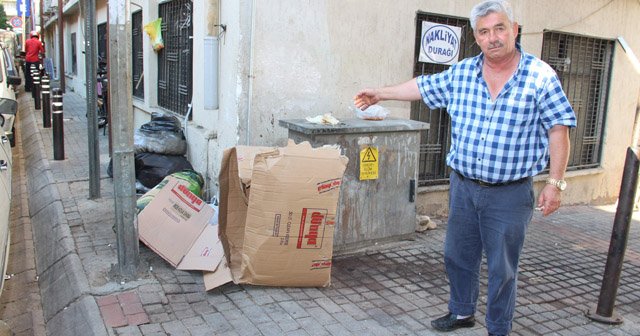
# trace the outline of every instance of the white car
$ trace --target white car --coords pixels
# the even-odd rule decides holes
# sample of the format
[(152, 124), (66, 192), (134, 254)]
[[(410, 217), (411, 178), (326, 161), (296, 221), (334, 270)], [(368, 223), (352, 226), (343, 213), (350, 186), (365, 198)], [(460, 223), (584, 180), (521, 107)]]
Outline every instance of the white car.
[[(20, 77), (15, 77), (15, 69), (12, 58), (5, 48), (0, 48), (2, 54), (0, 62), (0, 126), (0, 168), (0, 272), (0, 294), (4, 283), (4, 277), (8, 263), (10, 240), (9, 226), (10, 222), (12, 167), (12, 152), (11, 148), (14, 144), (13, 132), (14, 128), (13, 123), (17, 110), (17, 104), (15, 95), (14, 86), (20, 84)], [(10, 134), (6, 134), (5, 129), (10, 131)]]
[(15, 145), (14, 133), (15, 129), (14, 125), (15, 117), (17, 110), (17, 103), (15, 91), (16, 86), (20, 85), (21, 80), (14, 63), (13, 57), (8, 49), (0, 45), (1, 52), (0, 59), (0, 113), (2, 116), (1, 125), (10, 141), (11, 147)]
[(0, 272), (0, 295), (4, 284), (4, 277), (8, 263), (9, 250), (10, 244), (10, 235), (9, 228), (10, 220), (11, 194), (12, 162), (12, 152), (8, 137), (4, 133), (0, 127)]

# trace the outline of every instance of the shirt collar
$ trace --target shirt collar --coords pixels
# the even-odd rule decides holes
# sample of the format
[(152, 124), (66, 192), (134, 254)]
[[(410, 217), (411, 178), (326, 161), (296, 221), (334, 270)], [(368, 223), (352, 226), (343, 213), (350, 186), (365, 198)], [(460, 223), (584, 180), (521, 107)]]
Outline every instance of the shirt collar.
[[(525, 54), (524, 56), (524, 51), (522, 51), (522, 47), (520, 43), (516, 42), (516, 48), (520, 53), (520, 60), (518, 63), (518, 67), (514, 76), (517, 77), (520, 73), (525, 65), (524, 64)], [(484, 54), (481, 52), (476, 58), (475, 64), (476, 66), (476, 75), (478, 76), (478, 80), (482, 78), (482, 65), (484, 61)]]
[[(482, 67), (484, 60), (484, 54), (481, 52), (480, 54), (476, 56), (476, 62), (475, 60), (476, 68), (476, 73), (479, 79), (482, 75)], [(516, 48), (520, 53), (520, 59), (518, 65), (517, 71), (516, 72), (516, 76), (519, 74), (522, 69), (524, 65), (524, 61), (525, 55), (520, 44), (516, 42)]]

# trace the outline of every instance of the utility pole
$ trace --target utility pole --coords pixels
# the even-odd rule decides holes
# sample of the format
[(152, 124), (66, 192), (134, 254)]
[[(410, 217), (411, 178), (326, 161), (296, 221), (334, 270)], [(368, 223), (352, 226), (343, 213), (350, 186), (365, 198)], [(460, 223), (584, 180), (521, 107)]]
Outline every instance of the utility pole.
[(113, 0), (108, 2), (109, 58), (109, 92), (113, 137), (113, 164), (118, 262), (117, 269), (113, 269), (124, 280), (135, 280), (139, 263), (139, 252), (137, 222), (135, 210), (135, 181), (133, 135), (133, 119), (131, 69), (131, 27), (130, 0)]
[(89, 198), (92, 199), (100, 198), (100, 170), (97, 116), (97, 105), (96, 82), (97, 65), (96, 28), (96, 4), (95, 0), (83, 0), (85, 17), (85, 55), (87, 112), (89, 167)]

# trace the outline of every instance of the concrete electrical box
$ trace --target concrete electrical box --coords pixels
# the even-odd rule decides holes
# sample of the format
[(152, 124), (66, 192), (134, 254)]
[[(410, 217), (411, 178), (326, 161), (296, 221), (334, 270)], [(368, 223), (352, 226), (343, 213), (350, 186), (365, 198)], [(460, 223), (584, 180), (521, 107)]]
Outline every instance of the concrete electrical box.
[(417, 182), (420, 136), (420, 131), (429, 129), (429, 124), (413, 120), (395, 119), (388, 119), (377, 121), (355, 119), (343, 121), (336, 125), (328, 125), (314, 124), (303, 119), (279, 120), (280, 125), (288, 129), (288, 137), (296, 142), (309, 141), (313, 147), (338, 144), (349, 161), (343, 179), (338, 207), (337, 220), (334, 236), (334, 251), (344, 253), (380, 242), (402, 239), (415, 231), (416, 221), (416, 207), (415, 202)]

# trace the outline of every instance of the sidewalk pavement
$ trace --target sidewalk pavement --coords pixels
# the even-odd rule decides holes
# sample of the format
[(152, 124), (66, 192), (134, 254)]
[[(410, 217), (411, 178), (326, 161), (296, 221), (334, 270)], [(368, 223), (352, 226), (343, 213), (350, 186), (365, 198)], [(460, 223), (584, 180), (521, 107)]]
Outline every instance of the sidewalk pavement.
[[(100, 132), (101, 199), (88, 200), (88, 159), (86, 103), (77, 93), (67, 92), (64, 97), (65, 160), (53, 161), (52, 130), (43, 128), (41, 111), (34, 111), (32, 99), (21, 93), (17, 146), (14, 153), (19, 169), (15, 170), (11, 260), (9, 273), (15, 273), (1, 298), (0, 317), (8, 323), (17, 335), (42, 335), (45, 325), (47, 335), (428, 335), (441, 335), (430, 328), (430, 320), (447, 312), (448, 288), (443, 262), (443, 241), (446, 225), (393, 244), (378, 245), (360, 253), (335, 257), (332, 272), (332, 285), (326, 288), (281, 288), (228, 284), (208, 292), (204, 290), (201, 271), (177, 271), (141, 243), (139, 257), (147, 270), (137, 281), (116, 284), (108, 275), (112, 265), (117, 263), (116, 238), (112, 228), (114, 221), (113, 183), (105, 173), (109, 158), (107, 137)], [(616, 302), (616, 310), (624, 319), (624, 324), (611, 326), (592, 322), (584, 314), (597, 303), (616, 206), (566, 206), (545, 219), (536, 213), (530, 226), (521, 261), (517, 306), (512, 335), (640, 335), (640, 233), (638, 212), (632, 224)], [(482, 271), (476, 327), (447, 333), (451, 335), (485, 335), (486, 264)]]

